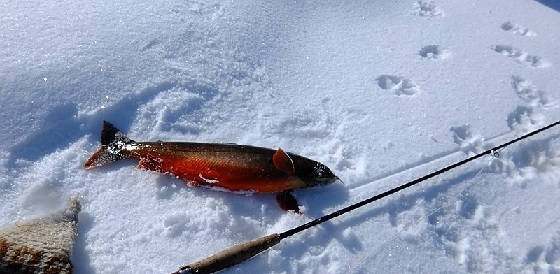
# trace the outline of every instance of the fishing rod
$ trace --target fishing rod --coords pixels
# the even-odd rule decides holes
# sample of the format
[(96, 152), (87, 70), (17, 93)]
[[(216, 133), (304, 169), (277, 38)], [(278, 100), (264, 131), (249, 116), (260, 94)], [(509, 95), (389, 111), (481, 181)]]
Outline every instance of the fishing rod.
[(285, 231), (281, 233), (275, 233), (249, 241), (235, 245), (204, 259), (188, 265), (180, 267), (178, 271), (171, 273), (174, 274), (212, 273), (240, 263), (253, 257), (277, 244), (282, 240), (307, 229), (320, 224), (351, 211), (378, 200), (391, 195), (455, 168), (488, 154), (495, 155), (501, 149), (522, 140), (554, 127), (560, 124), (560, 120), (528, 133), (512, 140), (455, 163), (394, 188), (338, 210), (291, 229)]

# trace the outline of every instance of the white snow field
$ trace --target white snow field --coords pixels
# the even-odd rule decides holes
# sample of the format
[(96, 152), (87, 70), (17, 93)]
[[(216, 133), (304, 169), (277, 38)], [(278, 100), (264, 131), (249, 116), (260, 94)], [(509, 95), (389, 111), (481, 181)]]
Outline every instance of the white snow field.
[[(560, 119), (560, 3), (554, 0), (416, 1), (345, 0), (307, 1), (241, 0), (86, 1), (78, 0), (12, 1), (0, 0), (0, 226), (57, 211), (70, 195), (80, 194), (82, 205), (78, 236), (73, 255), (76, 273), (169, 273), (231, 245), (290, 228), (396, 186), (488, 148)], [(560, 273), (560, 128), (556, 128), (499, 151), (499, 157), (488, 156), (285, 240), (271, 250), (223, 273)], [(287, 150), (326, 163), (345, 183), (294, 191), (305, 212), (301, 215), (280, 210), (272, 194), (244, 195), (191, 187), (169, 175), (137, 169), (135, 161), (123, 161), (91, 171), (82, 169), (83, 162), (97, 149), (103, 119), (112, 122), (132, 139), (146, 141), (232, 142)]]

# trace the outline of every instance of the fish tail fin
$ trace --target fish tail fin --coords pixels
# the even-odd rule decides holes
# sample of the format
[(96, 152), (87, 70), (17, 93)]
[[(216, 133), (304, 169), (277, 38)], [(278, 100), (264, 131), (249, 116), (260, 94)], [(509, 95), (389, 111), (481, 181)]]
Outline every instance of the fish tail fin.
[(125, 145), (129, 144), (134, 143), (134, 141), (125, 136), (122, 132), (110, 123), (106, 121), (103, 121), (103, 129), (101, 133), (101, 145), (99, 149), (85, 162), (84, 167), (86, 169), (90, 169), (102, 166), (106, 164), (127, 158), (127, 156), (122, 153), (125, 148)]

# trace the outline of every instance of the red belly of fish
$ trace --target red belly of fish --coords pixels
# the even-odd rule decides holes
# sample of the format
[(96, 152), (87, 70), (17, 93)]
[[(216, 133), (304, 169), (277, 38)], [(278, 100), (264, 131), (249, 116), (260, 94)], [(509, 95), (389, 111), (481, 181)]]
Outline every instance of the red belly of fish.
[(273, 167), (264, 168), (260, 167), (250, 167), (231, 164), (218, 163), (196, 158), (183, 158), (163, 157), (151, 158), (141, 158), (139, 167), (175, 175), (180, 179), (191, 181), (193, 186), (199, 185), (224, 188), (231, 191), (251, 191), (267, 193), (272, 192), (279, 192), (292, 189), (304, 187), (305, 183), (297, 177), (284, 174)]

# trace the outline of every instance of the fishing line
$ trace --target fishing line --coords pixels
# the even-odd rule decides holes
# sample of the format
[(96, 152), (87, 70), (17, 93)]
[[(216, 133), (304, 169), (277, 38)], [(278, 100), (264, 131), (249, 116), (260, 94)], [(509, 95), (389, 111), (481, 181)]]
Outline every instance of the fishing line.
[(407, 183), (343, 208), (281, 233), (276, 233), (243, 243), (234, 246), (222, 251), (202, 260), (180, 268), (175, 274), (200, 273), (212, 273), (240, 263), (279, 243), (282, 240), (300, 232), (330, 220), (334, 218), (391, 195), (451, 170), (486, 155), (490, 155), (496, 157), (500, 157), (500, 150), (508, 146), (556, 126), (560, 124), (560, 120), (553, 123), (530, 132), (526, 134), (502, 144), (491, 148), (465, 159), (413, 180)]
[(533, 131), (510, 141), (494, 147), (475, 155), (433, 172), (404, 184), (372, 197), (346, 207), (314, 220), (307, 223), (286, 231), (279, 234), (282, 239), (289, 237), (297, 233), (314, 226), (322, 223), (358, 208), (388, 196), (415, 185), (421, 182), (446, 172), (488, 154), (493, 155), (497, 153), (501, 149), (519, 141), (544, 131), (560, 124), (560, 120), (556, 122), (539, 129)]

